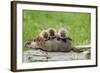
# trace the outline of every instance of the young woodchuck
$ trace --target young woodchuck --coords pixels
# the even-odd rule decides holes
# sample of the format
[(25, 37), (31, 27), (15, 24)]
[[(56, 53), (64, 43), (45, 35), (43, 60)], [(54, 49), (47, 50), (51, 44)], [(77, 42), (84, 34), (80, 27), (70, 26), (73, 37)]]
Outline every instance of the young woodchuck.
[(67, 42), (67, 40), (71, 40), (72, 42), (72, 40), (69, 36), (69, 34), (67, 30), (63, 28), (60, 28), (58, 31), (57, 35), (57, 39), (60, 40), (64, 41), (62, 42)]
[(38, 36), (38, 38), (41, 38), (45, 40), (46, 42), (49, 38), (49, 36), (47, 31), (45, 30), (43, 30)]
[(47, 30), (48, 35), (50, 41), (50, 39), (55, 39), (56, 37), (56, 30), (53, 28), (50, 28), (48, 29)]

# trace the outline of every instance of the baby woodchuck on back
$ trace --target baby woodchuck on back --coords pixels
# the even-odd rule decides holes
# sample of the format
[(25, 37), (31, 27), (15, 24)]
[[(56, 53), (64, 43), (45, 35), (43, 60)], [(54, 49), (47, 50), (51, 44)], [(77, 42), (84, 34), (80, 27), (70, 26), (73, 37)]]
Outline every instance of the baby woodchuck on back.
[(56, 30), (53, 28), (50, 28), (48, 29), (47, 30), (48, 35), (50, 41), (50, 39), (55, 39), (56, 37)]
[(57, 39), (60, 40), (61, 40), (65, 42), (67, 42), (68, 40), (72, 40), (71, 41), (73, 40), (69, 37), (69, 33), (68, 30), (67, 30), (64, 28), (60, 28), (58, 31), (57, 35)]

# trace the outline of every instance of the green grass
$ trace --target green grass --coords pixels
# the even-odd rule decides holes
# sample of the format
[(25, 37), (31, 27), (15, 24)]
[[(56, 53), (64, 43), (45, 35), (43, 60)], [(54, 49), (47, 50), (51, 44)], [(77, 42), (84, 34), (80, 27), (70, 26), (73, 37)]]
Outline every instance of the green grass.
[(83, 13), (67, 12), (58, 12), (42, 11), (35, 11), (27, 10), (23, 10), (23, 48), (24, 50), (28, 50), (28, 48), (24, 47), (25, 43), (30, 40), (34, 37), (36, 37), (41, 31), (45, 29), (53, 27), (52, 28), (58, 29), (62, 27), (66, 28), (70, 32), (70, 36), (71, 36), (73, 40), (72, 43), (75, 45), (81, 45), (90, 44), (90, 41), (91, 37), (90, 39), (91, 31), (91, 25), (90, 20), (91, 22), (91, 17), (90, 13)]

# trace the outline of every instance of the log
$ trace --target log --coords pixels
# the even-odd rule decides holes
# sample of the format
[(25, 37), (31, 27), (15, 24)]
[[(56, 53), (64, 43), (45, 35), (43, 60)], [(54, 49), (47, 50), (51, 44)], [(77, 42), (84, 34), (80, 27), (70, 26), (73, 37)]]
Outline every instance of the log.
[[(23, 61), (24, 63), (35, 62), (42, 62), (55, 61), (63, 61), (76, 60), (83, 60), (90, 59), (90, 51), (85, 49), (90, 49), (92, 47), (89, 45), (84, 45), (82, 46), (75, 46), (75, 47), (80, 49), (84, 49), (86, 50), (85, 51), (80, 53), (74, 52), (47, 52), (39, 50), (32, 50), (24, 51), (23, 54)], [(87, 57), (88, 55), (88, 59)]]
[(87, 49), (91, 48), (91, 45), (79, 45), (74, 47), (77, 47), (75, 48), (83, 49)]

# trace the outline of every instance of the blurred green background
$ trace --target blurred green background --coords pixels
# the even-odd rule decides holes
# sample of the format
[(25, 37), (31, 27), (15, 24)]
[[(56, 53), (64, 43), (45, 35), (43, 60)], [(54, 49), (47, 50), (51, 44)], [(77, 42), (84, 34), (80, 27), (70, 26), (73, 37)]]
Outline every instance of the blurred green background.
[(83, 45), (90, 44), (91, 30), (91, 14), (89, 13), (85, 13), (69, 12), (60, 12), (44, 11), (28, 10), (23, 10), (23, 19), (22, 17), (23, 21), (23, 50), (27, 50), (30, 49), (25, 47), (25, 43), (38, 35), (42, 30), (50, 28), (54, 28), (58, 30), (58, 29), (63, 27), (67, 29), (70, 33), (71, 38), (73, 39), (72, 43), (74, 44), (72, 45)]

